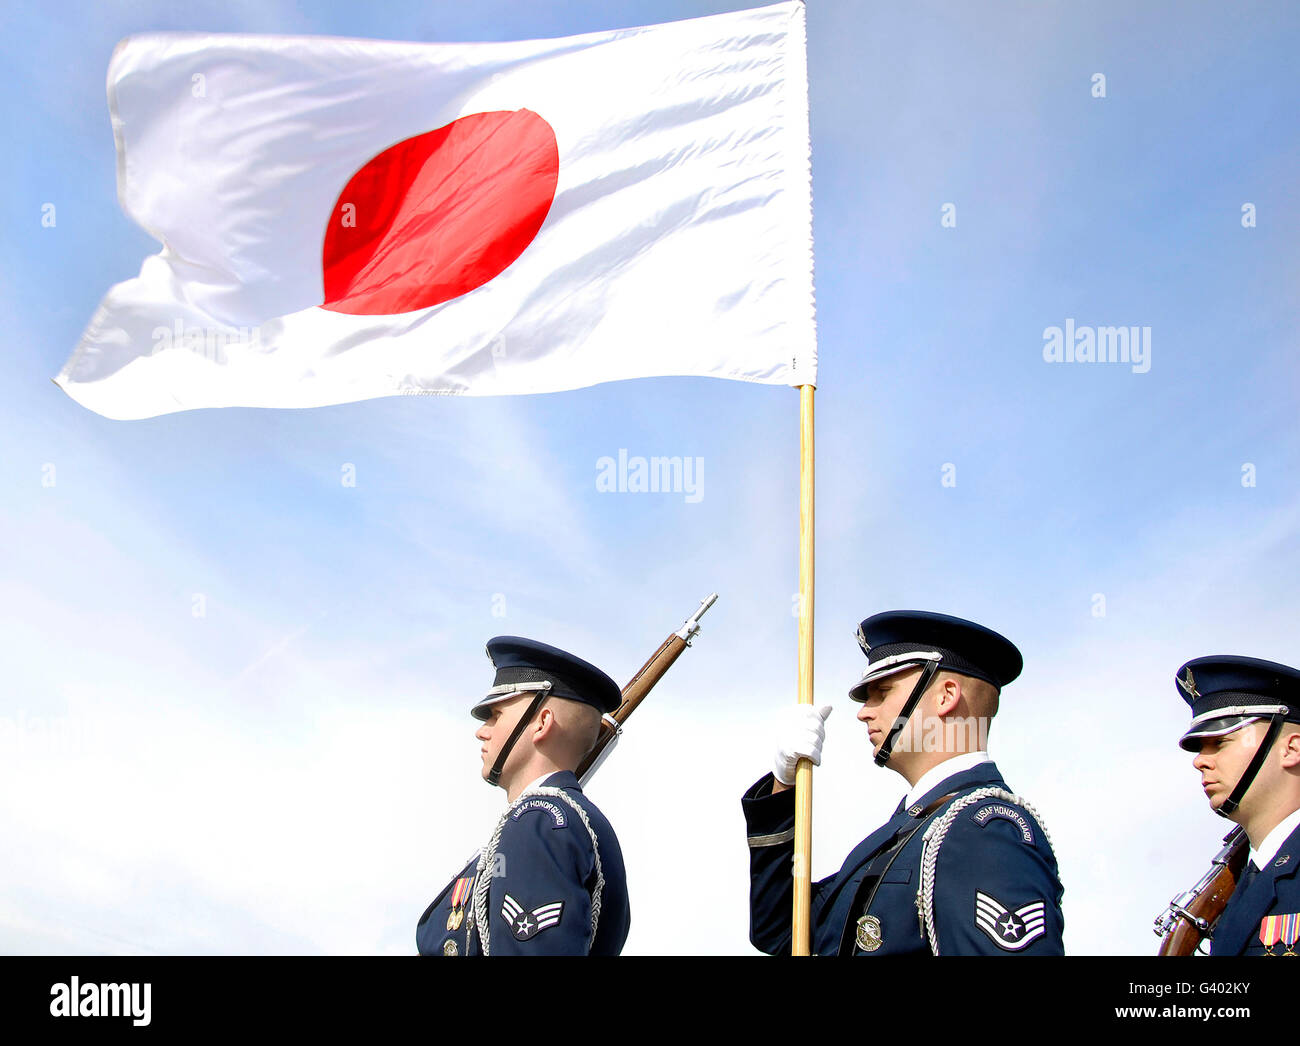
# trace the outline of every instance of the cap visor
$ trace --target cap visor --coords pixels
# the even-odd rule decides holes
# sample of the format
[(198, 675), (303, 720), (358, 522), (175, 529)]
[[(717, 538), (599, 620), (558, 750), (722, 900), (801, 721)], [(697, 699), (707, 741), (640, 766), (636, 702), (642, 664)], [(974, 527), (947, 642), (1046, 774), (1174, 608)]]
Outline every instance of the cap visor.
[(487, 696), (471, 709), (471, 715), (481, 721), (486, 721), (490, 718), (492, 706), (510, 700), (520, 695), (517, 691), (511, 693)]
[(1180, 738), (1179, 747), (1193, 753), (1200, 749), (1200, 740), (1225, 736), (1252, 722), (1258, 721), (1261, 717), (1254, 716), (1231, 715), (1205, 721), (1187, 732)]
[(849, 697), (853, 700), (864, 704), (868, 698), (867, 689), (871, 683), (917, 668), (924, 662), (913, 661), (888, 666), (877, 670), (868, 669), (860, 680), (849, 690)]

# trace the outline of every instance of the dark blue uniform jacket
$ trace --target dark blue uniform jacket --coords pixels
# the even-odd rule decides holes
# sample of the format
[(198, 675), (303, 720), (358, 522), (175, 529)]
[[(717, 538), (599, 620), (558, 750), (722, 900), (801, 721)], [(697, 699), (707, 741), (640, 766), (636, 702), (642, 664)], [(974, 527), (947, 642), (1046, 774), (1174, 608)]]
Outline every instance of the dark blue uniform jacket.
[[(933, 900), (935, 925), (941, 954), (1062, 955), (1062, 889), (1052, 848), (1039, 823), (1023, 807), (990, 797), (959, 812), (938, 852)], [(1010, 791), (991, 761), (946, 779), (906, 810), (901, 805), (891, 820), (853, 849), (836, 875), (812, 885), (812, 950), (814, 954), (932, 954), (922, 933), (917, 902), (924, 829), (962, 796), (991, 785)], [(742, 799), (751, 850), (750, 938), (755, 947), (770, 954), (790, 954), (791, 937), (794, 789), (772, 795), (770, 773), (754, 785)], [(868, 953), (856, 946), (858, 920), (866, 914), (879, 921), (878, 944)], [(952, 792), (958, 793), (931, 814), (922, 815), (923, 809)], [(890, 848), (918, 828), (901, 848)]]
[[(503, 827), (496, 858), (485, 871), (490, 883), (487, 904), (490, 955), (619, 955), (629, 933), (630, 915), (623, 859), (617, 838), (608, 821), (582, 791), (575, 775), (567, 771), (550, 775), (543, 786), (560, 788), (582, 808), (596, 836), (603, 879), (596, 937), (591, 939), (592, 907), (597, 884), (596, 853), (588, 830), (572, 807), (556, 797), (524, 794), (513, 804)], [(464, 901), (457, 919), (453, 904), (458, 892), (469, 894), (478, 859), (477, 855), (426, 909), (417, 926), (417, 946), (421, 955), (461, 955), (481, 953), (481, 934), (467, 941), (469, 898)]]
[[(1296, 876), (1300, 863), (1300, 828), (1296, 828), (1287, 839), (1267, 866), (1258, 872), (1247, 886), (1247, 876), (1242, 876), (1215, 930), (1211, 945), (1211, 955), (1264, 955), (1268, 952), (1260, 936), (1261, 924), (1266, 916), (1300, 913), (1300, 883)], [(1272, 954), (1282, 956), (1288, 949), (1284, 943), (1278, 942), (1271, 947)], [(1293, 951), (1300, 952), (1300, 947), (1293, 947)]]

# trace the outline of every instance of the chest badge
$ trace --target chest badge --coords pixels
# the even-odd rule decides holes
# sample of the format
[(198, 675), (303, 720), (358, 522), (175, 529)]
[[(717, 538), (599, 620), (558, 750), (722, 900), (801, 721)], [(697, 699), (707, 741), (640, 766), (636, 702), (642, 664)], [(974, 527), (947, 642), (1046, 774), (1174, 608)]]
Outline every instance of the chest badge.
[(871, 953), (879, 949), (884, 944), (880, 921), (876, 916), (865, 914), (857, 920), (856, 940), (857, 947), (865, 952)]

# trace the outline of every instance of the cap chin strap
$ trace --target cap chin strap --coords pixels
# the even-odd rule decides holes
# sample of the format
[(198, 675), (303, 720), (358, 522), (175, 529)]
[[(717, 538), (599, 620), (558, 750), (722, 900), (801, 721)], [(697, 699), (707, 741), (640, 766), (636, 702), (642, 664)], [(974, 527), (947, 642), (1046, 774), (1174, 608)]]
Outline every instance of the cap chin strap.
[(494, 765), (486, 778), (488, 784), (495, 787), (499, 785), (501, 775), (508, 757), (515, 744), (537, 713), (540, 707), (549, 695), (551, 684), (548, 680), (540, 683), (531, 683), (518, 684), (516, 689), (522, 692), (538, 690), (500, 752)]
[(931, 681), (939, 669), (938, 660), (929, 660), (924, 663), (920, 676), (887, 735), (874, 757), (876, 765), (885, 767), (891, 756), (893, 747)]
[(1215, 812), (1227, 819), (1236, 812), (1245, 794), (1254, 780), (1275, 740), (1280, 732), (1284, 717), (1278, 713), (1270, 716), (1270, 724), (1263, 740), (1257, 749), (1254, 756), (1229, 796)]

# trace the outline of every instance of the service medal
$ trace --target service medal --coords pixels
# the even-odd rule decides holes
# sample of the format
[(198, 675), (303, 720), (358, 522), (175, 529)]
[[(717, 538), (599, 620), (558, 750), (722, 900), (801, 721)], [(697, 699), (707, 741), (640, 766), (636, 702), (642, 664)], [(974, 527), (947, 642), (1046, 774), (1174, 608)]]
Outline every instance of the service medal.
[(1283, 920), (1287, 917), (1277, 915), (1265, 916), (1261, 921), (1258, 937), (1263, 945), (1268, 956), (1275, 956), (1276, 954), (1273, 950), (1273, 946), (1281, 940), (1283, 935)]
[(1300, 913), (1285, 915), (1284, 920), (1282, 940), (1287, 947), (1284, 956), (1296, 957), (1294, 946), (1300, 935)]
[(865, 914), (857, 920), (856, 941), (858, 948), (865, 952), (873, 952), (879, 949), (883, 944), (883, 938), (879, 919), (873, 915)]
[(446, 924), (446, 930), (451, 931), (457, 931), (463, 923), (465, 912), (464, 906), (470, 895), (474, 876), (459, 878), (452, 889), (451, 908)]

